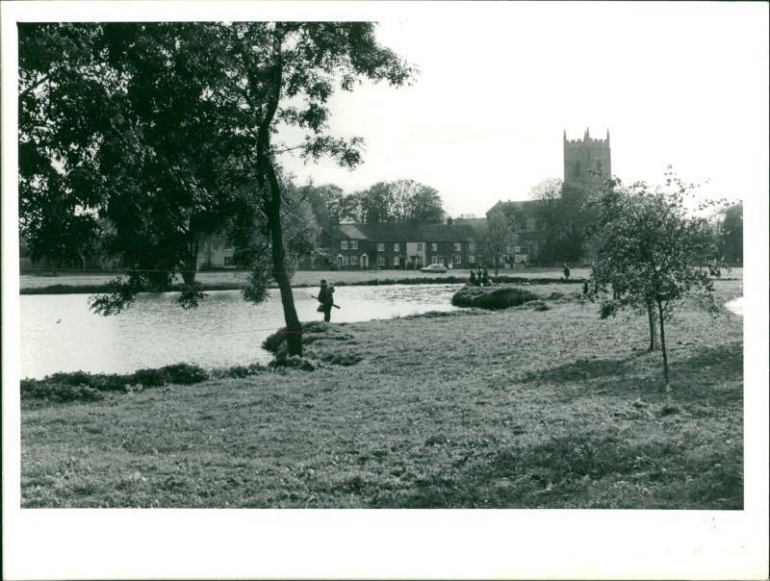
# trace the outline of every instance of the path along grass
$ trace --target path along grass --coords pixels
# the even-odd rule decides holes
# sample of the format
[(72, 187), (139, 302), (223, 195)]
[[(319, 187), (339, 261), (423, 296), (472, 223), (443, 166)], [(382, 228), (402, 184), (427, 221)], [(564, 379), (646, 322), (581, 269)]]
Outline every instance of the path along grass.
[[(189, 386), (174, 385), (123, 394), (108, 393), (100, 402), (25, 406), (22, 410), (22, 505), (28, 507), (435, 507), (740, 509), (743, 505), (742, 320), (727, 312), (718, 319), (685, 306), (667, 328), (675, 406), (664, 405), (660, 353), (647, 353), (646, 317), (628, 314), (600, 321), (596, 304), (581, 302), (572, 290), (543, 311), (527, 305), (495, 312), (477, 310), (341, 325), (316, 333), (306, 349), (314, 358), (331, 360), (330, 353), (356, 365), (326, 365), (312, 372), (290, 369), (271, 371), (240, 379), (222, 379)], [(726, 301), (740, 294), (739, 282), (717, 282), (717, 290)]]

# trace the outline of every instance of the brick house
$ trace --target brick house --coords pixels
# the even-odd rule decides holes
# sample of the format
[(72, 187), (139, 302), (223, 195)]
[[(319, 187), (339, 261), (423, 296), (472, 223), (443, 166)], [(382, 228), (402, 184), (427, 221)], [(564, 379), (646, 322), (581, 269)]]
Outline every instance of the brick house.
[[(319, 245), (321, 250), (342, 270), (364, 269), (417, 269), (430, 264), (442, 264), (450, 268), (468, 268), (475, 263), (474, 248), (474, 230), (467, 225), (445, 224), (342, 224), (323, 234)], [(324, 268), (321, 264), (305, 260), (300, 263), (300, 268)]]

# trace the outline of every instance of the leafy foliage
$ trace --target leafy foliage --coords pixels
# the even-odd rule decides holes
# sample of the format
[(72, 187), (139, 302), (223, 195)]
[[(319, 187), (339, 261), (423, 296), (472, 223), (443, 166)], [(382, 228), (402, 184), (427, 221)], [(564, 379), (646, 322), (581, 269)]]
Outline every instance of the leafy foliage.
[(728, 261), (742, 263), (743, 259), (743, 205), (741, 202), (724, 208), (720, 211), (717, 226), (717, 240), (719, 256)]
[(186, 385), (200, 383), (209, 379), (209, 374), (199, 366), (182, 363), (165, 366), (157, 369), (141, 369), (131, 374), (92, 374), (81, 371), (69, 373), (56, 373), (41, 380), (27, 379), (21, 381), (21, 390), (22, 398), (42, 399), (59, 402), (74, 401), (96, 401), (102, 399), (102, 392), (127, 391), (130, 386), (157, 387), (169, 384)]
[(221, 233), (236, 241), (253, 268), (262, 270), (248, 299), (261, 299), (260, 283), (271, 274), (278, 281), (288, 324), (296, 325), (286, 257), (303, 248), (301, 237), (284, 239), (284, 186), (273, 157), (286, 146), (270, 142), (278, 123), (297, 126), (307, 133), (298, 150), (309, 161), (326, 155), (351, 168), (361, 162), (361, 138), (340, 139), (330, 135), (328, 101), (336, 88), (352, 91), (359, 76), (400, 86), (416, 72), (391, 51), (378, 45), (371, 22), (209, 22), (205, 23), (135, 23), (25, 24), (20, 26), (20, 202), (21, 232), (28, 239), (31, 257), (67, 258), (94, 246), (96, 238), (104, 237), (103, 252), (120, 259), (128, 270), (127, 278), (115, 280), (113, 293), (93, 298), (92, 309), (105, 315), (121, 312), (139, 292), (167, 290), (178, 273), (187, 285), (179, 303), (190, 308), (203, 296), (194, 285), (197, 252), (203, 237)]
[(548, 262), (577, 262), (587, 255), (591, 228), (597, 218), (596, 199), (599, 193), (573, 184), (567, 184), (558, 179), (547, 179), (533, 188), (532, 195), (537, 201), (536, 212), (545, 232), (545, 238), (542, 253), (544, 260)]
[(689, 215), (685, 207), (685, 199), (692, 194), (696, 186), (685, 184), (669, 168), (665, 175), (665, 185), (652, 188), (644, 182), (637, 182), (624, 189), (619, 180), (612, 180), (609, 188), (600, 201), (600, 213), (594, 233), (598, 244), (598, 257), (591, 274), (596, 287), (612, 286), (617, 296), (612, 301), (602, 306), (602, 316), (606, 317), (619, 308), (630, 307), (644, 312), (653, 305), (657, 306), (664, 363), (664, 377), (668, 384), (668, 368), (664, 324), (672, 315), (675, 305), (688, 293), (697, 293), (705, 304), (714, 303), (709, 293), (714, 288), (703, 266), (714, 252), (713, 239), (706, 219)]
[(515, 222), (499, 210), (490, 214), (487, 225), (479, 241), (481, 251), (483, 255), (492, 259), (492, 264), (495, 270), (496, 276), (500, 258), (510, 253), (518, 238), (518, 234)]
[(443, 222), (445, 214), (439, 193), (436, 189), (409, 179), (403, 179), (390, 182), (378, 182), (367, 189), (347, 197), (350, 201), (346, 205), (349, 209), (349, 214), (355, 221), (368, 224), (401, 223), (426, 224)]

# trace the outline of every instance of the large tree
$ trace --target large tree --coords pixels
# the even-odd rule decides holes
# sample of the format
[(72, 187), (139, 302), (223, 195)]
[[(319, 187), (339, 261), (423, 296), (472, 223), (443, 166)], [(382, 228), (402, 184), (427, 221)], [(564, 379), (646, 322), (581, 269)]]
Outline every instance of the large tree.
[(616, 179), (612, 188), (603, 195), (600, 204), (600, 213), (597, 226), (598, 256), (591, 275), (596, 285), (609, 285), (622, 291), (612, 307), (632, 307), (644, 312), (653, 305), (657, 317), (666, 391), (670, 396), (669, 368), (665, 326), (678, 302), (691, 292), (709, 308), (714, 308), (711, 282), (702, 266), (713, 252), (713, 240), (708, 222), (705, 218), (689, 215), (685, 207), (685, 198), (693, 191), (693, 187), (683, 182), (669, 170), (665, 177), (665, 186), (652, 187), (640, 181), (625, 189)]
[(443, 203), (437, 190), (433, 188), (410, 179), (403, 179), (390, 182), (378, 182), (367, 189), (356, 193), (352, 198), (354, 211), (354, 215), (358, 221), (369, 224), (402, 223), (424, 224), (441, 223), (444, 217)]
[(740, 202), (724, 208), (720, 212), (718, 217), (717, 230), (719, 253), (721, 258), (729, 262), (743, 263), (743, 204)]
[[(262, 297), (269, 277), (278, 282), (285, 316), (289, 354), (302, 353), (301, 328), (293, 302), (284, 239), (284, 185), (275, 156), (293, 144), (272, 143), (280, 124), (297, 126), (307, 134), (298, 151), (308, 160), (327, 155), (352, 168), (361, 162), (361, 138), (341, 139), (330, 135), (328, 102), (335, 89), (352, 90), (360, 77), (399, 86), (410, 79), (414, 71), (391, 51), (379, 45), (371, 22), (257, 22), (243, 23), (28, 25), (21, 35), (21, 114), (22, 148), (29, 148), (27, 166), (40, 171), (22, 171), (21, 202), (23, 229), (38, 233), (43, 225), (78, 216), (106, 215), (116, 223), (114, 247), (126, 257), (129, 275), (113, 295), (93, 304), (104, 313), (111, 312), (111, 305), (127, 305), (139, 290), (165, 288), (176, 273), (190, 271), (189, 262), (200, 234), (224, 229), (238, 233), (255, 265), (248, 297), (255, 301)], [(34, 236), (29, 240), (33, 250), (55, 248), (59, 235), (44, 243)], [(197, 290), (191, 288), (191, 299), (194, 304)]]
[(576, 185), (565, 183), (559, 179), (547, 179), (535, 186), (530, 195), (537, 201), (536, 212), (545, 232), (544, 247), (541, 252), (547, 262), (576, 262), (584, 258), (588, 252), (589, 231), (596, 218), (597, 211), (594, 203), (599, 193)]

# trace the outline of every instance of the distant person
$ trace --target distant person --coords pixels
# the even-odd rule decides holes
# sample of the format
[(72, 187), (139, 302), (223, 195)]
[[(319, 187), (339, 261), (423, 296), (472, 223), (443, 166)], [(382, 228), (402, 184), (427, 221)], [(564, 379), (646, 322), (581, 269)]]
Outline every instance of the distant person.
[(587, 279), (585, 279), (583, 285), (583, 295), (586, 296), (589, 294), (589, 283)]
[(488, 269), (485, 267), (482, 272), (481, 284), (484, 286), (490, 284), (489, 278)]
[(570, 270), (566, 264), (565, 262), (563, 265), (563, 275), (565, 280), (568, 281), (571, 273), (570, 274)]
[(331, 285), (325, 280), (321, 280), (321, 284), (317, 299), (320, 303), (318, 311), (324, 313), (324, 322), (330, 322), (331, 311), (334, 304), (334, 287)]
[(478, 283), (477, 278), (475, 273), (472, 269), (470, 272), (469, 285), (473, 286), (477, 286)]

